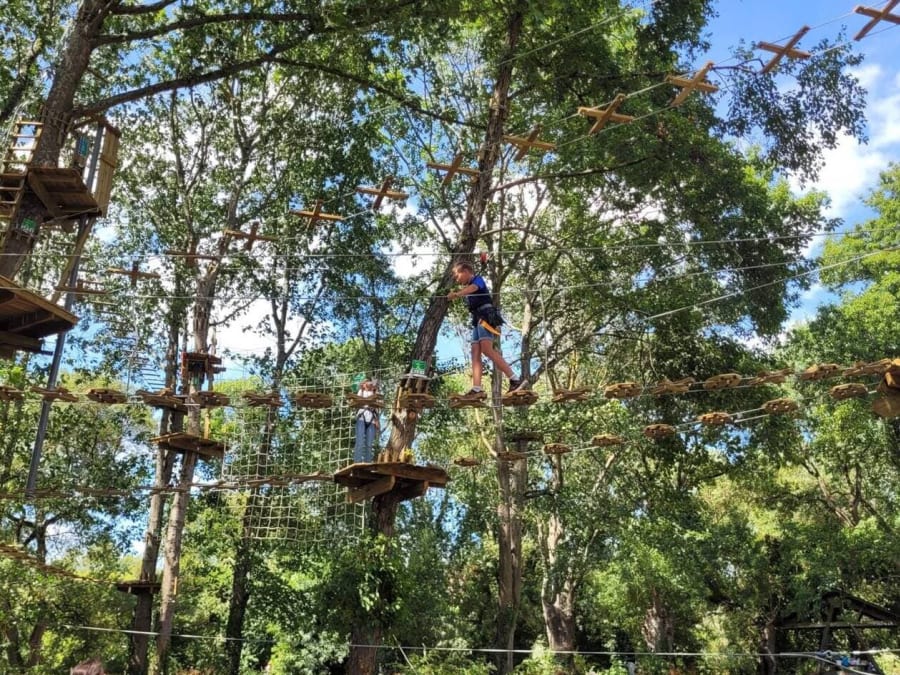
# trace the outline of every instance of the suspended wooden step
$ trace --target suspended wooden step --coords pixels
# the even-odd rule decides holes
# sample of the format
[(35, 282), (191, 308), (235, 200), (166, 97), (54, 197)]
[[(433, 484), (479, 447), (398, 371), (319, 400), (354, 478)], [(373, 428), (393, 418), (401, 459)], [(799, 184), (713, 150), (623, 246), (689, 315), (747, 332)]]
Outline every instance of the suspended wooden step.
[(755, 43), (756, 48), (765, 50), (775, 53), (769, 62), (765, 64), (759, 72), (759, 74), (765, 74), (771, 72), (785, 56), (791, 59), (805, 60), (811, 57), (810, 52), (796, 49), (795, 46), (806, 33), (810, 30), (809, 26), (804, 25), (784, 46), (762, 41)]
[(765, 402), (761, 407), (762, 410), (768, 414), (773, 415), (785, 414), (794, 412), (798, 410), (799, 406), (797, 402), (788, 398), (780, 398)]
[(3, 385), (0, 388), (0, 401), (9, 402), (13, 402), (22, 401), (24, 398), (24, 392), (14, 387)]
[(197, 405), (201, 408), (212, 408), (230, 406), (230, 397), (221, 393), (213, 391), (199, 391), (191, 394), (187, 397), (187, 403)]
[(799, 381), (817, 381), (839, 376), (843, 370), (840, 365), (833, 363), (826, 363), (822, 364), (816, 364), (809, 367), (798, 375)]
[(486, 392), (482, 391), (471, 394), (450, 394), (448, 398), (449, 400), (449, 408), (453, 409), (472, 408), (485, 408), (484, 402), (487, 397)]
[(380, 187), (368, 187), (360, 186), (355, 189), (357, 193), (376, 196), (371, 207), (373, 211), (378, 211), (384, 199), (397, 200), (403, 200), (408, 198), (409, 194), (399, 191), (389, 190), (395, 179), (391, 176), (387, 176), (382, 183)]
[(706, 93), (713, 93), (718, 91), (718, 87), (705, 80), (706, 76), (710, 69), (715, 65), (713, 61), (708, 62), (690, 78), (686, 78), (679, 76), (670, 75), (665, 78), (665, 81), (682, 90), (673, 98), (669, 105), (673, 107), (679, 106), (686, 100), (689, 95), (695, 91)]
[(245, 392), (241, 395), (248, 407), (262, 407), (277, 408), (284, 404), (279, 392)]
[(842, 374), (845, 377), (857, 377), (871, 375), (876, 375), (881, 376), (892, 368), (892, 360), (887, 358), (871, 362), (857, 362), (852, 366), (844, 370)]
[(898, 359), (893, 361), (889, 370), (885, 373), (882, 381), (879, 385), (879, 391), (886, 391), (891, 390), (896, 391), (900, 390), (900, 359)]
[(151, 442), (157, 443), (161, 448), (181, 453), (194, 452), (204, 459), (222, 459), (224, 455), (224, 445), (220, 442), (184, 432), (174, 432), (151, 439)]
[(116, 268), (106, 268), (106, 274), (124, 275), (129, 277), (131, 287), (135, 288), (138, 280), (143, 279), (160, 279), (160, 274), (153, 272), (143, 272), (139, 270), (138, 262), (134, 261), (130, 269)]
[(612, 434), (598, 434), (593, 437), (591, 442), (594, 447), (610, 447), (620, 445), (625, 443), (625, 439), (620, 436)]
[(219, 373), (224, 372), (225, 368), (221, 366), (222, 359), (216, 355), (202, 352), (187, 352), (182, 352), (182, 368), (187, 372), (193, 374), (203, 374), (210, 376)]
[(594, 123), (588, 133), (589, 136), (599, 131), (609, 123), (628, 123), (633, 121), (634, 117), (629, 115), (621, 114), (616, 111), (627, 98), (625, 94), (619, 93), (606, 109), (584, 107), (578, 107), (576, 113), (594, 120)]
[(629, 381), (625, 382), (615, 383), (607, 386), (604, 391), (605, 398), (627, 399), (639, 396), (642, 392), (642, 386), (635, 382)]
[(342, 215), (325, 213), (321, 211), (323, 200), (317, 200), (313, 211), (303, 210), (291, 210), (289, 213), (296, 216), (309, 219), (309, 225), (314, 226), (320, 220), (331, 222), (336, 222), (344, 219)]
[(60, 285), (55, 287), (55, 290), (61, 292), (87, 296), (91, 295), (100, 296), (105, 295), (109, 292), (101, 287), (101, 282), (92, 280), (85, 280), (77, 279), (75, 286), (68, 286)]
[(751, 386), (758, 386), (768, 384), (781, 384), (785, 382), (788, 376), (792, 375), (793, 371), (788, 368), (769, 371), (761, 371), (747, 383)]
[(734, 373), (725, 373), (710, 377), (705, 381), (703, 386), (705, 390), (711, 391), (737, 387), (741, 384), (743, 378), (740, 374)]
[(880, 21), (887, 21), (896, 24), (900, 24), (900, 14), (894, 14), (890, 12), (899, 4), (897, 0), (888, 0), (885, 6), (880, 9), (870, 7), (858, 6), (854, 7), (854, 12), (866, 16), (870, 17), (870, 21), (852, 38), (857, 41), (865, 37)]
[(538, 400), (538, 394), (532, 390), (522, 389), (504, 394), (501, 398), (501, 403), (505, 406), (516, 407), (529, 406), (535, 404)]
[(245, 252), (250, 252), (254, 243), (258, 241), (267, 242), (275, 242), (279, 240), (274, 237), (258, 234), (258, 229), (261, 224), (257, 221), (251, 222), (251, 227), (249, 232), (244, 232), (240, 230), (225, 229), (224, 234), (235, 239), (241, 239), (245, 241), (244, 248)]
[(428, 408), (433, 408), (437, 402), (433, 395), (426, 393), (416, 393), (404, 390), (399, 397), (398, 402), (400, 408), (417, 411)]
[(691, 377), (686, 377), (675, 381), (665, 378), (657, 383), (650, 391), (651, 395), (658, 396), (688, 393), (692, 385), (697, 381)]
[(507, 434), (506, 439), (507, 441), (517, 443), (524, 443), (536, 441), (542, 441), (544, 436), (541, 432), (529, 431), (518, 431)]
[(586, 401), (593, 397), (593, 389), (581, 387), (583, 388), (569, 389), (562, 389), (554, 390), (552, 398), (552, 402), (557, 403), (577, 401)]
[(724, 412), (708, 412), (697, 417), (698, 422), (705, 426), (724, 426), (733, 422), (733, 417), (730, 413)]
[(900, 417), (900, 392), (889, 391), (885, 393), (881, 396), (873, 401), (873, 409), (876, 414), (883, 418), (888, 419)]
[(168, 388), (163, 388), (155, 392), (150, 392), (142, 389), (135, 392), (144, 404), (156, 408), (168, 409), (184, 413), (188, 411), (184, 396), (176, 396), (172, 390)]
[(61, 401), (62, 402), (76, 402), (79, 400), (77, 396), (64, 387), (46, 388), (32, 386), (29, 391), (39, 394), (44, 401), (51, 402)]
[(161, 582), (138, 580), (116, 582), (116, 588), (121, 592), (137, 596), (144, 595), (152, 595), (159, 592), (161, 586)]
[(294, 405), (301, 408), (318, 409), (324, 409), (333, 406), (333, 399), (331, 395), (323, 392), (298, 392), (293, 397), (293, 401)]
[(541, 126), (535, 126), (530, 132), (527, 137), (523, 137), (511, 135), (504, 135), (503, 140), (519, 149), (513, 159), (515, 161), (520, 161), (533, 149), (544, 151), (552, 151), (556, 149), (556, 145), (552, 143), (539, 140), (538, 139), (541, 130)]
[(90, 388), (85, 396), (92, 401), (103, 404), (119, 404), (126, 403), (128, 398), (124, 392), (118, 390), (107, 388)]
[(832, 387), (829, 391), (830, 395), (836, 400), (844, 400), (852, 398), (858, 398), (868, 396), (868, 387), (862, 383), (848, 383)]
[(496, 453), (496, 460), (509, 463), (527, 459), (528, 455), (525, 453), (513, 451), (504, 451)]
[(561, 443), (550, 443), (543, 446), (543, 452), (549, 456), (569, 454), (572, 450), (571, 446)]
[(453, 464), (460, 467), (464, 468), (468, 468), (478, 466), (482, 463), (480, 459), (470, 456), (466, 457), (462, 456), (453, 459)]
[(378, 462), (374, 463), (355, 463), (341, 469), (333, 475), (333, 482), (348, 487), (347, 502), (357, 503), (376, 496), (389, 494), (400, 501), (421, 497), (430, 487), (443, 489), (450, 478), (445, 469), (432, 465), (420, 466), (405, 462)]
[(0, 276), (0, 358), (10, 358), (19, 350), (37, 353), (41, 353), (43, 338), (69, 330), (77, 324), (78, 318), (61, 307), (49, 302), (40, 296), (25, 289), (6, 277)]
[(426, 163), (426, 167), (440, 171), (447, 171), (442, 181), (442, 186), (447, 186), (456, 174), (469, 176), (470, 182), (474, 182), (477, 178), (480, 172), (476, 169), (462, 167), (463, 153), (457, 153), (450, 164)]
[(191, 268), (196, 267), (197, 261), (201, 260), (212, 261), (218, 260), (218, 256), (199, 253), (197, 251), (197, 242), (193, 241), (188, 250), (168, 249), (164, 252), (167, 256), (184, 260), (186, 265)]
[(365, 407), (380, 409), (385, 406), (385, 399), (381, 394), (369, 397), (363, 397), (353, 393), (347, 393), (346, 398), (348, 407), (356, 409), (367, 408)]
[(651, 424), (644, 428), (643, 432), (644, 436), (653, 440), (660, 440), (674, 435), (678, 432), (675, 427), (667, 424), (658, 423), (656, 424)]

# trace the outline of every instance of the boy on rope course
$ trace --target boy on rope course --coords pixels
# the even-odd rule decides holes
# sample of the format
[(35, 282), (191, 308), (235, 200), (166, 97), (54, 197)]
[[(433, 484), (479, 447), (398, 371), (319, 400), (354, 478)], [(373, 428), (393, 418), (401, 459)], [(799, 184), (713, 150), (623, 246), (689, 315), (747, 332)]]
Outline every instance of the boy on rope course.
[(471, 343), (473, 386), (466, 396), (484, 394), (481, 386), (482, 374), (482, 355), (486, 357), (505, 375), (509, 378), (509, 393), (528, 386), (527, 380), (513, 377), (513, 372), (501, 354), (494, 349), (493, 342), (495, 336), (499, 337), (503, 320), (499, 312), (492, 303), (491, 294), (483, 278), (475, 273), (473, 265), (462, 260), (454, 265), (453, 272), (457, 283), (464, 286), (448, 294), (448, 299), (453, 300), (461, 297), (465, 297), (468, 308), (471, 313), (473, 329)]

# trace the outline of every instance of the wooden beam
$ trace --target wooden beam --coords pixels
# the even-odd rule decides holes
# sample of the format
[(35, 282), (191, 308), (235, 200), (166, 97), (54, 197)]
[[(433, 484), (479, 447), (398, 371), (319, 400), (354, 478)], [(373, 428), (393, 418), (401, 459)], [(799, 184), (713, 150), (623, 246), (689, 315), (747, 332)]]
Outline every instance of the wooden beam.
[(310, 222), (309, 223), (312, 227), (318, 220), (333, 221), (339, 221), (343, 219), (342, 215), (323, 213), (321, 210), (322, 204), (322, 200), (317, 200), (313, 211), (299, 210), (291, 210), (290, 213), (299, 217), (309, 218)]
[(30, 188), (46, 208), (49, 213), (55, 218), (64, 218), (65, 214), (59, 209), (57, 201), (53, 199), (43, 184), (31, 170), (27, 176), (27, 181)]
[(398, 191), (393, 191), (389, 189), (395, 179), (391, 176), (387, 176), (382, 183), (380, 187), (376, 188), (360, 186), (356, 188), (356, 192), (363, 194), (374, 195), (376, 198), (372, 205), (373, 211), (378, 211), (384, 198), (395, 200), (400, 200), (408, 198), (409, 194)]
[(476, 169), (462, 167), (461, 164), (463, 157), (462, 153), (458, 153), (449, 165), (436, 163), (426, 163), (426, 167), (447, 172), (442, 182), (442, 186), (448, 186), (455, 174), (462, 174), (470, 177), (470, 181), (474, 181), (481, 172)]
[(532, 148), (547, 151), (551, 151), (556, 149), (556, 145), (552, 143), (538, 140), (538, 136), (541, 130), (540, 126), (535, 126), (531, 131), (527, 137), (523, 137), (511, 135), (504, 135), (503, 140), (519, 148), (518, 152), (514, 157), (514, 161), (519, 161), (523, 159)]
[(708, 62), (690, 78), (685, 78), (678, 76), (671, 75), (666, 77), (666, 81), (682, 89), (670, 103), (670, 106), (676, 107), (682, 104), (691, 93), (696, 90), (706, 93), (712, 93), (718, 91), (718, 87), (704, 80), (708, 72), (714, 65), (713, 61)]
[(896, 24), (900, 24), (900, 16), (890, 13), (900, 2), (900, 0), (890, 0), (881, 10), (860, 6), (854, 7), (854, 12), (860, 14), (870, 17), (870, 21), (854, 36), (854, 40), (860, 40), (868, 34), (880, 21), (885, 20)]
[(633, 116), (621, 114), (616, 112), (618, 108), (627, 98), (625, 94), (619, 93), (606, 109), (593, 108), (587, 107), (577, 107), (578, 114), (594, 119), (595, 121), (587, 135), (591, 135), (602, 129), (608, 122), (619, 123), (627, 123), (634, 120)]
[(42, 347), (42, 340), (20, 335), (6, 331), (0, 331), (0, 344), (6, 346), (10, 346), (30, 351), (39, 351)]
[(349, 489), (347, 495), (347, 501), (351, 503), (358, 503), (372, 497), (388, 492), (393, 489), (396, 479), (394, 475), (385, 475), (373, 481), (362, 487)]
[(28, 312), (12, 317), (8, 322), (0, 322), (0, 330), (7, 329), (5, 330), (21, 331), (46, 322), (54, 318), (53, 314), (45, 310), (35, 310), (37, 311)]
[(810, 30), (809, 26), (804, 25), (785, 45), (781, 46), (766, 42), (761, 41), (756, 44), (757, 48), (776, 53), (771, 60), (760, 70), (760, 74), (765, 74), (770, 72), (776, 67), (783, 57), (798, 59), (805, 59), (810, 58), (811, 54), (806, 51), (798, 50), (794, 48), (801, 38)]
[(8, 303), (16, 298), (16, 294), (8, 289), (4, 289), (0, 288), (0, 305)]

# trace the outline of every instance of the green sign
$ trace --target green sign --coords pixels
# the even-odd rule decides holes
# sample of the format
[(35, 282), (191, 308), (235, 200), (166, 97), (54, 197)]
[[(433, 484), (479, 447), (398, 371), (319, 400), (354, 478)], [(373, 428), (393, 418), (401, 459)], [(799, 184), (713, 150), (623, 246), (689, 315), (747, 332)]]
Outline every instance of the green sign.
[(358, 390), (361, 384), (366, 378), (366, 374), (361, 372), (354, 376), (351, 383), (353, 389)]
[(37, 229), (37, 222), (30, 218), (25, 218), (20, 222), (19, 229), (26, 231), (30, 233), (34, 233)]
[(426, 362), (419, 360), (413, 360), (411, 366), (411, 374), (415, 375), (419, 375), (426, 376), (427, 366)]

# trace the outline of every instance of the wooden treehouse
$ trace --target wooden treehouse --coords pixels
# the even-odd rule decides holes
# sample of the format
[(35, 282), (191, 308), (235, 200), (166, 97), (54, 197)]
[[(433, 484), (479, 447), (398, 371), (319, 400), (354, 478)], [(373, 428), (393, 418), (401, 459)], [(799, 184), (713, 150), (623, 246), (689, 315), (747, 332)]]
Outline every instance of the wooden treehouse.
[(78, 318), (61, 307), (54, 304), (18, 285), (6, 277), (0, 276), (0, 358), (11, 358), (16, 351), (20, 350), (38, 353), (42, 351), (43, 338), (70, 330), (78, 322)]
[(97, 217), (105, 214), (109, 204), (113, 176), (117, 163), (120, 131), (102, 119), (91, 120), (92, 129), (87, 124), (74, 129), (71, 142), (64, 148), (61, 166), (36, 166), (33, 161), (40, 147), (43, 125), (40, 121), (22, 119), (15, 124), (7, 141), (0, 170), (0, 223), (5, 231), (4, 238), (32, 238), (39, 224), (28, 218), (19, 218), (20, 208), (29, 201), (36, 202), (49, 222), (63, 225), (81, 217)]

